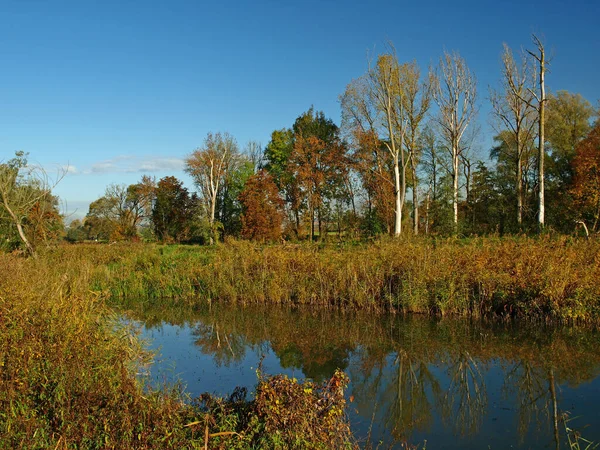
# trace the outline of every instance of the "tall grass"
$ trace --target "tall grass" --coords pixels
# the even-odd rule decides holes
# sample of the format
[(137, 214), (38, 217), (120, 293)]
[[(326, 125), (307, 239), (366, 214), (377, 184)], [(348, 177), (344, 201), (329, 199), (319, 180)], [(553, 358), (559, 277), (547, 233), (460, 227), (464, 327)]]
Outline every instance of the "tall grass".
[[(230, 302), (243, 304), (270, 303), (294, 305), (305, 304), (349, 309), (386, 310), (443, 315), (522, 317), (567, 322), (594, 322), (600, 320), (600, 242), (547, 237), (539, 238), (518, 237), (505, 239), (480, 238), (467, 240), (401, 239), (384, 239), (371, 244), (348, 246), (291, 245), (263, 246), (243, 241), (231, 241), (216, 248), (136, 246), (110, 249), (98, 247), (78, 251), (110, 262), (90, 271), (90, 287), (114, 299), (133, 298), (141, 301), (180, 302), (190, 305), (209, 302)], [(71, 258), (70, 249), (63, 249), (61, 257)]]

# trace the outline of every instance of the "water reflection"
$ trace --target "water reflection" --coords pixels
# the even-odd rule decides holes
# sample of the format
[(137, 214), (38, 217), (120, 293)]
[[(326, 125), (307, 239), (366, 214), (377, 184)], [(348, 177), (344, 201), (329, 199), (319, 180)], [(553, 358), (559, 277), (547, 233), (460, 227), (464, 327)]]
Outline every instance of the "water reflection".
[[(168, 324), (188, 331), (195, 348), (204, 355), (209, 355), (215, 367), (228, 367), (241, 364), (255, 364), (261, 354), (274, 355), (280, 370), (302, 371), (304, 375), (318, 381), (330, 377), (338, 367), (350, 374), (351, 382), (347, 395), (354, 398), (350, 413), (357, 435), (388, 446), (398, 443), (427, 441), (433, 448), (503, 448), (509, 446), (528, 448), (557, 448), (565, 438), (561, 415), (568, 411), (580, 417), (578, 425), (592, 425), (582, 433), (589, 439), (600, 441), (600, 420), (597, 416), (595, 406), (600, 398), (600, 382), (596, 380), (600, 370), (600, 338), (596, 332), (580, 329), (560, 329), (528, 324), (499, 325), (461, 320), (432, 320), (416, 317), (373, 316), (356, 314), (290, 310), (279, 308), (246, 308), (221, 306), (191, 312), (172, 309), (135, 311), (130, 314), (150, 329)], [(200, 381), (190, 388), (195, 395), (204, 390)], [(230, 390), (235, 386), (227, 385), (223, 389)]]

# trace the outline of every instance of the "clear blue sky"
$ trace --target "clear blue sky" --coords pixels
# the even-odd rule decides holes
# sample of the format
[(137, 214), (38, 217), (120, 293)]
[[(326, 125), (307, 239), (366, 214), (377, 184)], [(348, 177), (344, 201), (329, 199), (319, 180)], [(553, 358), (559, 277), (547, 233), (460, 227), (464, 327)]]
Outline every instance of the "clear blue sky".
[(313, 105), (340, 123), (339, 97), (348, 82), (366, 71), (366, 53), (381, 50), (388, 39), (394, 43), (401, 62), (416, 59), (424, 72), (445, 50), (458, 50), (477, 77), (481, 111), (478, 118), (485, 136), (488, 132), (488, 86), (498, 83), (502, 42), (517, 50), (522, 46), (532, 48), (530, 33), (541, 35), (553, 57), (547, 83), (551, 91), (562, 89), (580, 93), (596, 106), (600, 95), (600, 0), (546, 1), (487, 0), (410, 2), (400, 1), (311, 1), (297, 2), (275, 1), (184, 1), (0, 0), (0, 160), (9, 159), (17, 149), (30, 152), (30, 160), (49, 168), (70, 164), (71, 172), (55, 190), (71, 210), (79, 208), (78, 216), (86, 214), (89, 202), (101, 196), (108, 183), (134, 183), (143, 173), (181, 177), (190, 189), (194, 188), (182, 172), (182, 159), (199, 146), (208, 131), (230, 131), (242, 146), (250, 139), (266, 144), (272, 130), (290, 126), (298, 115)]

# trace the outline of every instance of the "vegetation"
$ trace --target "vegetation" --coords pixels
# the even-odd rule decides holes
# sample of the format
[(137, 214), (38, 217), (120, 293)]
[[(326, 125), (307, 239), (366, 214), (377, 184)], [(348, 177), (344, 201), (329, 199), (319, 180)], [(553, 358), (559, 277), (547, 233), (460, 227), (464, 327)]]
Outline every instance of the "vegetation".
[[(118, 253), (97, 246), (100, 252), (78, 250), (70, 255), (59, 252), (36, 259), (25, 259), (9, 255), (0, 255), (0, 436), (0, 448), (58, 448), (207, 448), (316, 448), (352, 447), (345, 417), (343, 397), (331, 386), (342, 387), (347, 379), (341, 374), (322, 387), (274, 377), (264, 377), (259, 380), (254, 401), (238, 399), (234, 402), (205, 397), (198, 403), (190, 403), (176, 386), (158, 390), (143, 386), (135, 375), (150, 359), (135, 336), (104, 303), (100, 295), (89, 290), (95, 264), (110, 264), (118, 260)], [(327, 415), (301, 416), (308, 410), (323, 411), (323, 405), (328, 405)], [(275, 429), (282, 419), (289, 421), (284, 434)], [(274, 408), (280, 403), (297, 406), (298, 410)]]
[[(544, 236), (540, 238), (475, 238), (466, 240), (421, 238), (380, 240), (369, 244), (320, 245), (316, 244), (264, 246), (244, 241), (230, 241), (217, 247), (172, 246), (121, 244), (110, 246), (86, 245), (58, 247), (45, 255), (44, 262), (56, 270), (55, 279), (68, 273), (68, 283), (82, 282), (99, 295), (113, 299), (136, 298), (142, 301), (156, 301), (190, 305), (223, 302), (246, 304), (256, 303), (293, 305), (306, 304), (325, 307), (358, 310), (411, 312), (438, 315), (458, 315), (474, 317), (524, 317), (540, 320), (572, 322), (597, 322), (600, 318), (599, 266), (600, 244), (597, 240), (583, 240), (561, 237)], [(66, 267), (62, 261), (72, 261)]]

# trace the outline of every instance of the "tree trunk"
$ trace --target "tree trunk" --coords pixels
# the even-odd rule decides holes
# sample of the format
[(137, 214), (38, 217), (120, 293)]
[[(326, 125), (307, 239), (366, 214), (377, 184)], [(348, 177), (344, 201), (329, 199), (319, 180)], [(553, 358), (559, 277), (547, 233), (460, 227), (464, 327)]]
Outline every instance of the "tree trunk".
[[(516, 183), (517, 181), (517, 221), (519, 230), (521, 231), (522, 227), (523, 203), (523, 188), (522, 171), (522, 167), (521, 158), (520, 155), (518, 159), (517, 170), (517, 175), (516, 173), (517, 178)], [(519, 143), (516, 144), (519, 146)]]
[(458, 152), (457, 144), (454, 143), (452, 153), (453, 151), (453, 216), (454, 230), (454, 234), (458, 234), (458, 188), (459, 174), (458, 167), (459, 163)]
[(394, 161), (395, 191), (395, 205), (396, 209), (395, 214), (395, 220), (394, 235), (398, 237), (401, 233), (402, 211), (402, 204), (400, 176), (400, 171), (397, 156)]
[(414, 155), (411, 155), (411, 170), (413, 190), (412, 196), (413, 198), (413, 220), (414, 234), (418, 236), (419, 230), (419, 208), (418, 189), (417, 187), (418, 181), (416, 173), (416, 169), (414, 159)]
[(545, 138), (544, 134), (545, 128), (545, 104), (546, 100), (544, 79), (545, 77), (545, 53), (543, 48), (540, 43), (540, 56), (539, 60), (540, 68), (539, 82), (540, 86), (539, 113), (539, 128), (538, 171), (539, 195), (539, 230), (542, 231), (545, 224), (545, 200), (544, 196), (545, 192), (544, 183), (544, 163), (545, 155), (544, 144)]
[(7, 211), (11, 217), (17, 229), (19, 235), (26, 248), (27, 252), (31, 257), (36, 258), (37, 256), (34, 248), (27, 238), (22, 227), (21, 222), (14, 212), (13, 212), (8, 203), (5, 197), (3, 195), (3, 202), (5, 207)]

